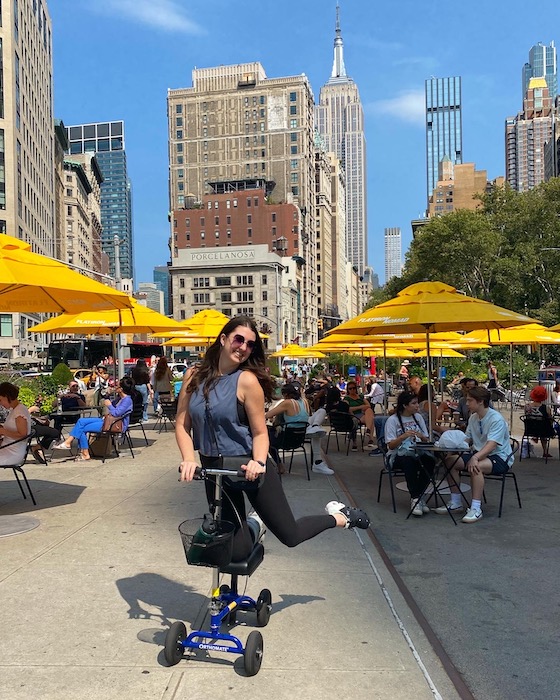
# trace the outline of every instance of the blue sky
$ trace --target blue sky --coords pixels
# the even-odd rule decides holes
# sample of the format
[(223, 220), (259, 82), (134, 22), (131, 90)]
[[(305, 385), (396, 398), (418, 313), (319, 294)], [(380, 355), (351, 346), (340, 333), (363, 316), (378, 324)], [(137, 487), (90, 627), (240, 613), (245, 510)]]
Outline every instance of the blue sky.
[[(129, 173), (133, 185), (136, 282), (151, 281), (153, 266), (167, 262), (168, 227), (166, 89), (191, 86), (191, 69), (259, 60), (270, 78), (305, 73), (309, 78), (316, 98), (331, 72), (336, 0), (264, 1), (198, 0), (48, 0), (53, 23), (55, 115), (67, 124), (124, 119)], [(425, 171), (424, 79), (460, 75), (463, 89), (463, 161), (476, 163), (477, 169), (486, 169), (490, 179), (504, 174), (504, 119), (521, 109), (521, 71), (533, 43), (558, 41), (553, 29), (560, 26), (558, 0), (541, 0), (534, 11), (523, 1), (450, 3), (412, 0), (382, 3), (365, 0), (340, 0), (346, 71), (357, 82), (365, 111), (368, 171), (368, 224), (369, 262), (384, 280), (383, 228), (398, 225), (403, 231), (403, 254), (411, 239), (410, 221), (425, 209), (426, 176)]]

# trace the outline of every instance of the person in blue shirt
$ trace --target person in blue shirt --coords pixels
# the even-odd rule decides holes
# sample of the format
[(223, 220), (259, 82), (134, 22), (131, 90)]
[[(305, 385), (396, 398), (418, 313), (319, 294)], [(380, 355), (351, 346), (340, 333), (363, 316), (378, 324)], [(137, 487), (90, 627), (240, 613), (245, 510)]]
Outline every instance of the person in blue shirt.
[(471, 476), (472, 498), (471, 505), (462, 519), (463, 523), (474, 523), (482, 518), (481, 500), (483, 495), (485, 474), (501, 475), (509, 470), (513, 463), (514, 459), (510, 443), (509, 429), (502, 415), (489, 406), (490, 402), (491, 392), (483, 386), (476, 386), (467, 391), (467, 405), (470, 415), (466, 431), (466, 439), (472, 446), (473, 452), (464, 454), (457, 459), (453, 454), (448, 457), (448, 464), (453, 464), (450, 481), (451, 499), (448, 504), (436, 509), (436, 513), (458, 512), (463, 510), (462, 499), (460, 491), (460, 470), (466, 469)]

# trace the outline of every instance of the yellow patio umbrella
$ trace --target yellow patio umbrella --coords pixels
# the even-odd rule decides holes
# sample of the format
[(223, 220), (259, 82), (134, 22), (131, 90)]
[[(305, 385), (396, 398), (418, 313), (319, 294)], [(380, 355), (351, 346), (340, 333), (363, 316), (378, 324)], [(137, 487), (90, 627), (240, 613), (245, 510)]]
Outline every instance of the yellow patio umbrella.
[[(531, 323), (535, 321), (526, 316), (481, 300), (461, 294), (452, 286), (439, 282), (421, 282), (406, 287), (394, 298), (362, 313), (357, 317), (338, 326), (329, 332), (329, 337), (334, 338), (337, 334), (350, 332), (365, 335), (393, 332), (425, 332), (429, 371), (430, 368), (430, 335), (435, 332), (452, 331), (466, 331), (490, 328), (504, 328)], [(427, 392), (431, 393), (430, 381)]]
[(300, 358), (316, 358), (321, 359), (327, 356), (322, 352), (316, 349), (310, 347), (306, 348), (303, 348), (296, 344), (290, 344), (270, 354), (269, 357), (277, 358), (281, 357)]
[(120, 308), (124, 309), (131, 307), (130, 296), (72, 270), (62, 262), (32, 252), (30, 245), (12, 236), (0, 233), (0, 312), (55, 313), (65, 312), (74, 313), (89, 310)]
[(188, 337), (180, 336), (172, 338), (162, 343), (163, 346), (168, 347), (176, 347), (178, 346), (191, 347), (208, 346), (208, 339), (203, 337), (196, 336), (192, 335), (194, 336)]
[[(113, 336), (114, 346), (117, 338), (120, 334), (131, 333), (152, 333), (159, 329), (170, 329), (180, 327), (179, 323), (145, 306), (130, 298), (131, 308), (83, 312), (78, 314), (64, 314), (50, 319), (29, 329), (29, 332), (40, 333), (45, 332), (90, 335), (108, 334)], [(118, 358), (118, 349), (114, 348), (114, 356)], [(121, 366), (119, 373), (124, 370)]]
[[(492, 345), (509, 345), (510, 349), (510, 392), (513, 392), (513, 345), (535, 345), (560, 344), (560, 333), (555, 333), (554, 328), (560, 328), (560, 325), (549, 329), (541, 324), (535, 323), (525, 325), (507, 329), (495, 330), (473, 331), (464, 337), (476, 341), (485, 340)], [(513, 394), (510, 395), (510, 429), (513, 422)]]
[[(432, 358), (436, 356), (442, 358), (465, 358), (465, 355), (451, 348), (436, 348), (432, 354)], [(427, 349), (423, 350), (420, 350), (414, 353), (414, 357), (427, 357)]]
[(181, 327), (179, 323), (141, 304), (129, 297), (130, 303), (130, 308), (82, 312), (78, 314), (64, 314), (50, 319), (29, 329), (32, 333), (52, 332), (60, 333), (105, 334), (144, 333), (153, 333), (158, 330), (176, 330)]

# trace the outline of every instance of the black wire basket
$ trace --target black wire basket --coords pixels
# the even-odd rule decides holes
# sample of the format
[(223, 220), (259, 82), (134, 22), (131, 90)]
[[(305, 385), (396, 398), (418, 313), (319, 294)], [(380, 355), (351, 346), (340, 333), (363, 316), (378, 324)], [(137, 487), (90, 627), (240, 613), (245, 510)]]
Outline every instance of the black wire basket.
[(185, 521), (180, 524), (178, 528), (180, 534), (188, 564), (197, 566), (214, 567), (225, 567), (231, 562), (233, 549), (234, 524), (228, 521), (221, 520), (215, 521), (216, 531), (210, 534), (204, 533), (201, 528), (204, 519), (199, 518)]

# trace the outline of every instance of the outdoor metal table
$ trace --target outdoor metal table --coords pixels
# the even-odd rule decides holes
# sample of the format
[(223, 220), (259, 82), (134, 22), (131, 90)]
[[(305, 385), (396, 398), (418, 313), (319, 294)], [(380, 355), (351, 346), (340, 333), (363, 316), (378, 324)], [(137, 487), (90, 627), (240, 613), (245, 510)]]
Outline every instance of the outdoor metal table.
[[(433, 474), (419, 498), (422, 499), (428, 490), (430, 484), (432, 484), (436, 508), (438, 501), (438, 496), (445, 503), (442, 493), (442, 483), (446, 482), (445, 489), (449, 487), (448, 476), (458, 487), (462, 498), (468, 507), (468, 503), (460, 487), (451, 474), (453, 468), (464, 453), (471, 451), (469, 449), (458, 452), (457, 448), (447, 448), (438, 446), (434, 444), (416, 443), (415, 447), (424, 452), (428, 451), (433, 452), (436, 459), (436, 463)], [(446, 454), (455, 455), (455, 460), (448, 467), (442, 456)], [(443, 466), (443, 476), (438, 480), (437, 474), (439, 465)], [(449, 508), (447, 512), (456, 526), (458, 524)], [(412, 515), (413, 507), (411, 507), (406, 519)]]

